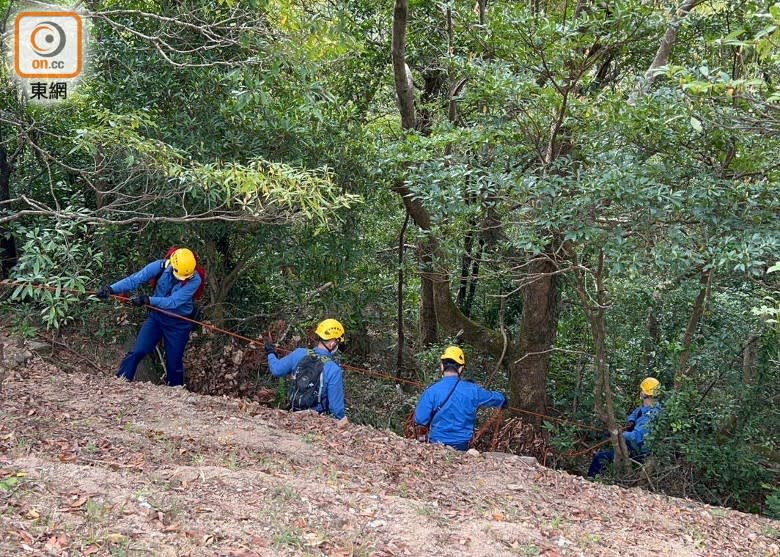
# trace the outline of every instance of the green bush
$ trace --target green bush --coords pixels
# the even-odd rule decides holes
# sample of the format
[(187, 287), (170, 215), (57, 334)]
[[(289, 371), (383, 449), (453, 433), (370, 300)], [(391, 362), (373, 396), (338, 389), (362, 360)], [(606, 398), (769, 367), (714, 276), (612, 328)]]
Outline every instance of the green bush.
[(19, 259), (12, 272), (11, 278), (20, 283), (11, 294), (11, 299), (22, 302), (29, 301), (38, 309), (45, 327), (58, 329), (74, 319), (91, 278), (99, 274), (103, 258), (102, 252), (90, 246), (88, 226), (70, 221), (59, 221), (51, 225), (33, 224), (28, 226), (18, 225), (15, 232), (16, 237), (22, 240)]

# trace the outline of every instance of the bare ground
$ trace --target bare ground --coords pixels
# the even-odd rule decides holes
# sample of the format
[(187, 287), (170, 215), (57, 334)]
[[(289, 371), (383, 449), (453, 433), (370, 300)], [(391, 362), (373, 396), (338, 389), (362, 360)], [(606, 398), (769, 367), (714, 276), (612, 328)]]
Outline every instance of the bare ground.
[(339, 423), (311, 413), (291, 414), (235, 399), (197, 395), (183, 389), (125, 382), (85, 372), (66, 372), (38, 359), (9, 370), (0, 390), (0, 555), (195, 556), (243, 557), (281, 555), (376, 556), (412, 555), (471, 556), (537, 555), (670, 556), (729, 555), (780, 556), (780, 522), (639, 490), (600, 485), (505, 454), (464, 455), (443, 447), (423, 445), (371, 427)]

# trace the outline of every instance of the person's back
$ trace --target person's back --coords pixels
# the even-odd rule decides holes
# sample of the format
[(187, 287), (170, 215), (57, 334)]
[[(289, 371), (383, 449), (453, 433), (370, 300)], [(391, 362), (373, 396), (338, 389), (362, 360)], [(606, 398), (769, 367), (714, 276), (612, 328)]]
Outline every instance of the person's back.
[(467, 450), (473, 435), (476, 422), (477, 411), (481, 406), (494, 407), (503, 407), (506, 403), (506, 398), (502, 393), (486, 390), (472, 381), (462, 380), (461, 376), (465, 366), (465, 356), (460, 348), (452, 346), (446, 349), (440, 359), (443, 378), (433, 384), (422, 394), (415, 411), (415, 422), (418, 427), (426, 425), (429, 429), (428, 438), (430, 442), (444, 444), (460, 450)]
[(296, 376), (303, 371), (300, 366), (307, 365), (312, 359), (319, 360), (316, 370), (318, 377), (311, 376), (311, 381), (316, 383), (316, 399), (314, 404), (305, 408), (291, 400), (291, 410), (311, 409), (321, 413), (328, 413), (338, 419), (344, 419), (346, 415), (343, 370), (334, 357), (344, 339), (345, 331), (341, 323), (334, 319), (327, 319), (319, 323), (315, 333), (319, 340), (314, 349), (298, 348), (282, 358), (278, 358), (273, 345), (268, 343), (265, 348), (270, 372), (277, 378), (293, 374), (294, 379), (287, 389), (296, 389)]
[(642, 457), (648, 452), (646, 441), (652, 427), (653, 422), (662, 409), (661, 404), (653, 397), (648, 396), (643, 402), (643, 404), (638, 407), (629, 415), (627, 419), (629, 426), (628, 430), (623, 433), (627, 445), (633, 456)]

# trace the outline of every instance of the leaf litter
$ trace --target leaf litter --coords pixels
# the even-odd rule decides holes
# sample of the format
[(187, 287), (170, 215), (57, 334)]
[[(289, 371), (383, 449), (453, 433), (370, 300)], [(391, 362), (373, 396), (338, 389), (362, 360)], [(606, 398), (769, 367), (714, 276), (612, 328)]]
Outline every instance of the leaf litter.
[(0, 398), (0, 555), (122, 555), (257, 557), (281, 555), (364, 556), (438, 555), (461, 556), (545, 555), (550, 556), (687, 556), (734, 555), (780, 557), (780, 522), (646, 491), (603, 485), (503, 454), (462, 454), (443, 447), (426, 445), (366, 426), (337, 424), (334, 420), (308, 412), (294, 414), (226, 396), (206, 396), (146, 383), (126, 383), (91, 372), (67, 372), (41, 360), (33, 360), (7, 373)]

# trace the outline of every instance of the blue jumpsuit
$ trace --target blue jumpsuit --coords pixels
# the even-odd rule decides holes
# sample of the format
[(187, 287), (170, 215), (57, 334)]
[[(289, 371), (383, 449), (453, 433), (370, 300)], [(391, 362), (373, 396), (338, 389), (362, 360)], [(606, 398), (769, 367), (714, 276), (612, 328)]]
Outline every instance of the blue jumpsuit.
[[(458, 380), (458, 376), (447, 375), (427, 388), (422, 394), (415, 411), (415, 424), (429, 427), (429, 442), (447, 445), (462, 451), (466, 451), (473, 436), (478, 408), (483, 406), (499, 408), (506, 405), (506, 397), (500, 392), (487, 390), (473, 382), (466, 380)], [(446, 399), (451, 391), (453, 395)]]
[[(318, 346), (313, 349), (315, 354), (328, 357), (328, 361), (324, 363), (322, 374), (322, 391), (321, 402), (313, 409), (319, 413), (330, 413), (333, 417), (340, 419), (345, 417), (345, 392), (343, 380), (343, 372), (338, 363), (331, 359), (331, 354), (326, 350)], [(308, 349), (300, 347), (280, 359), (272, 353), (268, 355), (268, 363), (271, 373), (276, 377), (286, 376), (294, 372), (300, 362), (308, 353)]]
[[(138, 365), (142, 359), (153, 351), (160, 340), (164, 338), (167, 376), (167, 384), (171, 386), (184, 385), (183, 354), (193, 326), (187, 321), (152, 310), (140, 330), (133, 347), (124, 357), (117, 373), (117, 377), (122, 377), (129, 381), (133, 380)], [(197, 273), (183, 282), (173, 275), (171, 266), (165, 267), (165, 260), (158, 260), (149, 264), (138, 272), (111, 285), (111, 290), (118, 294), (134, 291), (159, 275), (154, 292), (149, 301), (150, 305), (177, 315), (188, 316), (192, 314), (194, 309), (193, 296), (201, 283), (201, 276)]]
[[(628, 448), (630, 457), (640, 462), (647, 456), (648, 452), (647, 448), (644, 443), (653, 421), (660, 412), (662, 407), (657, 401), (654, 405), (650, 406), (641, 405), (632, 411), (627, 418), (628, 424), (634, 424), (632, 430), (623, 432), (624, 439)], [(588, 471), (588, 476), (592, 478), (601, 473), (605, 465), (614, 460), (614, 450), (610, 448), (597, 452), (594, 456)]]

